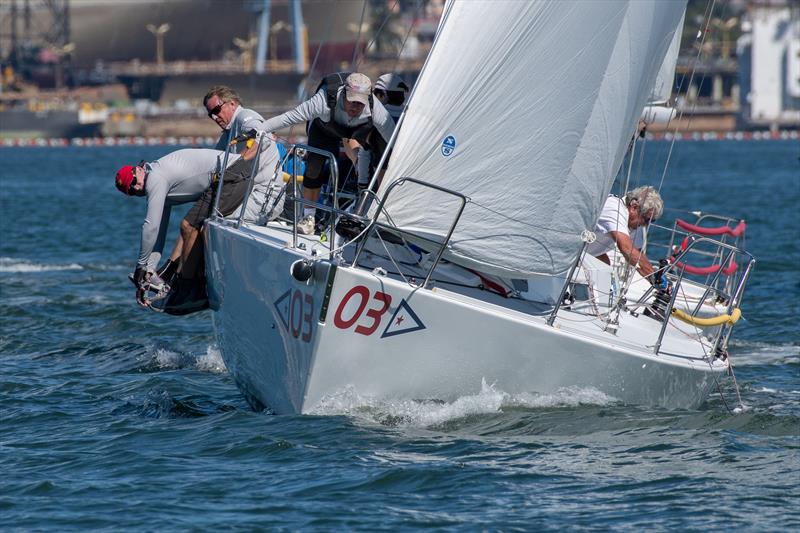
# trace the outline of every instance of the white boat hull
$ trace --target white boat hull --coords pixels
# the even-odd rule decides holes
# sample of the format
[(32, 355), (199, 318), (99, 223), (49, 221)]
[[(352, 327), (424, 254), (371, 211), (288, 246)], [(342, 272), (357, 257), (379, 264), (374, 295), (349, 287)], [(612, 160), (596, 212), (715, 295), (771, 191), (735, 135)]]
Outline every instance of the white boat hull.
[[(677, 408), (695, 408), (705, 400), (717, 374), (726, 368), (722, 362), (709, 363), (683, 335), (666, 336), (658, 356), (652, 348), (604, 331), (598, 323), (574, 322), (569, 311), (562, 311), (553, 328), (545, 323), (546, 315), (514, 310), (442, 289), (426, 290), (355, 267), (335, 267), (325, 260), (316, 262), (312, 279), (303, 284), (290, 275), (290, 264), (305, 256), (262, 228), (237, 230), (211, 221), (207, 239), (206, 254), (209, 291), (220, 350), (234, 380), (255, 407), (263, 404), (278, 414), (307, 412), (328, 396), (353, 386), (360, 395), (377, 398), (434, 399), (448, 401), (480, 391), (482, 380), (507, 393), (550, 393), (566, 387), (594, 388), (623, 402)], [(654, 342), (662, 324), (652, 319), (622, 315), (620, 327), (635, 337), (649, 335)]]

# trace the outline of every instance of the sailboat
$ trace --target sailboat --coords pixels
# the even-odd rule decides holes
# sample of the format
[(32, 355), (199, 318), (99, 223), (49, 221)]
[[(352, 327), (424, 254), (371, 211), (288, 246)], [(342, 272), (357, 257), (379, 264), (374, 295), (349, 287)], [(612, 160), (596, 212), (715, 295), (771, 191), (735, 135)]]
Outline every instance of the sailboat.
[[(509, 394), (548, 393), (571, 387), (595, 389), (624, 403), (695, 409), (730, 366), (724, 354), (753, 259), (731, 244), (719, 244), (726, 256), (747, 263), (723, 298), (726, 314), (716, 317), (713, 332), (706, 331), (694, 310), (679, 311), (674, 304), (685, 282), (681, 259), (709, 238), (693, 234), (666, 272), (674, 284), (671, 295), (645, 291), (636, 300), (624, 297), (617, 270), (583, 253), (662, 65), (685, 10), (685, 2), (645, 0), (564, 1), (560, 0), (471, 2), (455, 0), (446, 4), (434, 43), (393, 138), (392, 155), (376, 196), (350, 215), (339, 212), (335, 189), (330, 216), (355, 220), (357, 230), (342, 236), (331, 230), (322, 236), (299, 235), (292, 226), (278, 221), (260, 225), (218, 218), (208, 220), (205, 245), (208, 291), (219, 348), (232, 377), (252, 407), (280, 414), (303, 413), (347, 389), (369, 398), (449, 401), (478, 392), (485, 382)], [(700, 299), (720, 298), (720, 292), (710, 285)], [(296, 145), (291, 153), (315, 149)]]

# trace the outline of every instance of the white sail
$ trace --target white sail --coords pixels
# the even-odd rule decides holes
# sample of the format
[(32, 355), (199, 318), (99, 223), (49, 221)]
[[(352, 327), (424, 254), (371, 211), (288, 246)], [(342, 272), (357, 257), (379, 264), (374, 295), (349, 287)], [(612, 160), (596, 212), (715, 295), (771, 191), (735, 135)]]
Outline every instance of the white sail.
[(685, 18), (685, 10), (676, 28), (669, 48), (657, 76), (655, 83), (648, 99), (648, 104), (665, 104), (670, 100), (674, 84), (676, 66), (680, 48), (680, 44)]
[[(381, 189), (402, 177), (413, 177), (462, 193), (470, 199), (449, 246), (447, 257), (487, 273), (524, 278), (537, 273), (561, 275), (567, 271), (581, 248), (581, 232), (592, 230), (684, 8), (686, 1), (657, 2), (653, 0), (515, 1), (449, 2), (433, 48), (417, 83)], [(393, 191), (386, 208), (392, 224), (442, 240), (455, 216), (456, 204), (449, 197), (409, 183)]]

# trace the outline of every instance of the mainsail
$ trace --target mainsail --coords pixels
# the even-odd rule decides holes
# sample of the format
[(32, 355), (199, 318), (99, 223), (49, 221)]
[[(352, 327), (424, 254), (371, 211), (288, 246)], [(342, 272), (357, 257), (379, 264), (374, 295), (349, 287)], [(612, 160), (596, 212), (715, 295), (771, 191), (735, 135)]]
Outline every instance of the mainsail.
[[(662, 2), (652, 0), (522, 1), (512, 0), (487, 2), (452, 1), (447, 4), (434, 46), (416, 85), (381, 190), (402, 177), (413, 177), (462, 193), (470, 199), (451, 241), (445, 257), (487, 273), (522, 278), (537, 274), (564, 275), (582, 246), (581, 233), (593, 228), (685, 6), (685, 0)], [(391, 224), (442, 240), (455, 216), (456, 203), (439, 193), (408, 183), (392, 192), (385, 210)]]

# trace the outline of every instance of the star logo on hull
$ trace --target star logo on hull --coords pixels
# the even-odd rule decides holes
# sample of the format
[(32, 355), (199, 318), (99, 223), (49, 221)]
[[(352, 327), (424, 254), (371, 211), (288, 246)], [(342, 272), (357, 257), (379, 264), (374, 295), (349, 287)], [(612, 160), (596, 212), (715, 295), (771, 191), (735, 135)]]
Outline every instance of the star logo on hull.
[(385, 338), (426, 329), (425, 325), (404, 299), (403, 299), (398, 306), (382, 334), (380, 338)]

